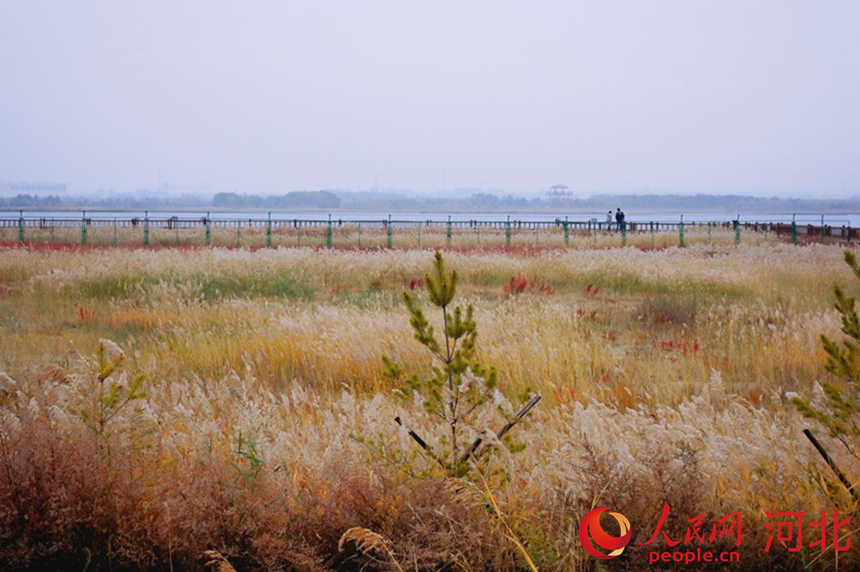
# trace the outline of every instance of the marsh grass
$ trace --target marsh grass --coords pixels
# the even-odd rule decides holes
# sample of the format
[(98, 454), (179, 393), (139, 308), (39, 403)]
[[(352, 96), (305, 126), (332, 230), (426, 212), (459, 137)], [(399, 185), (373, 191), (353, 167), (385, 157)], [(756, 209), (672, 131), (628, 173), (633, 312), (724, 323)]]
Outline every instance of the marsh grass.
[[(419, 402), (394, 400), (379, 357), (384, 353), (418, 371), (431, 364), (415, 342), (399, 295), (428, 271), (427, 251), (225, 250), (0, 249), (0, 428), (0, 559), (10, 568), (166, 569), (194, 568), (211, 549), (237, 569), (355, 570), (368, 562), (337, 546), (346, 531), (358, 526), (383, 536), (402, 569), (522, 570), (528, 565), (520, 546), (539, 570), (580, 570), (594, 567), (575, 539), (578, 519), (598, 503), (619, 508), (643, 536), (652, 529), (664, 501), (673, 504), (669, 535), (683, 536), (687, 519), (702, 513), (710, 520), (738, 510), (744, 517), (744, 567), (798, 569), (818, 554), (791, 555), (780, 545), (762, 560), (764, 510), (855, 510), (850, 497), (821, 488), (826, 472), (802, 436), (803, 422), (784, 395), (788, 390), (816, 400), (818, 381), (826, 379), (818, 336), (839, 337), (839, 315), (828, 306), (832, 283), (854, 284), (836, 246), (696, 246), (682, 250), (448, 251), (445, 261), (459, 273), (458, 291), (480, 325), (477, 359), (497, 369), (500, 389), (509, 395), (538, 390), (545, 399), (516, 434), (526, 452), (492, 457), (509, 477), (504, 487), (491, 483), (489, 493), (510, 530), (482, 503), (464, 503), (443, 477), (416, 480), (390, 457), (418, 466), (414, 443), (392, 420), (399, 415), (426, 436), (434, 434)], [(100, 436), (82, 419), (81, 410), (99, 411), (93, 387), (100, 338), (115, 341), (125, 356), (108, 377), (137, 396), (111, 416)], [(516, 296), (504, 291), (513, 276), (549, 286), (551, 293), (527, 288)], [(860, 476), (860, 465), (823, 438), (845, 473)], [(352, 437), (359, 434), (378, 439), (392, 456), (376, 456)], [(647, 565), (647, 551), (629, 547), (623, 564), (633, 570)], [(835, 558), (827, 553), (814, 566), (830, 570)], [(850, 552), (840, 556), (840, 567), (856, 565)], [(392, 561), (380, 559), (371, 566), (385, 570)]]

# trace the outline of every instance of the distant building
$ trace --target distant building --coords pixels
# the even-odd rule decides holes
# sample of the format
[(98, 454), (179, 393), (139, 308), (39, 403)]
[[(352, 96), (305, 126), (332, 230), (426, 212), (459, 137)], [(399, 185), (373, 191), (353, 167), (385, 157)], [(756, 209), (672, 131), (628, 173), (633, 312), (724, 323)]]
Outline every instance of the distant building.
[(65, 194), (67, 191), (67, 183), (37, 182), (14, 182), (0, 181), (0, 195), (5, 195), (12, 196), (21, 194), (38, 195), (50, 195)]
[(568, 203), (573, 199), (573, 195), (567, 186), (559, 183), (552, 186), (546, 194), (547, 198), (550, 202), (561, 204)]

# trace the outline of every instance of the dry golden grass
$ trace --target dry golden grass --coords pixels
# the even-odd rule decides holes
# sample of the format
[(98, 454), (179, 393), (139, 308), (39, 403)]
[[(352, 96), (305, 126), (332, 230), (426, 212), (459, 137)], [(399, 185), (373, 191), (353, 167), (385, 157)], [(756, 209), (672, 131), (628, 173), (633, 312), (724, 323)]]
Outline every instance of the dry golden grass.
[[(698, 246), (680, 250), (577, 250), (448, 252), (446, 259), (461, 274), (460, 295), (475, 306), (481, 362), (499, 368), (501, 389), (514, 401), (529, 388), (545, 398), (515, 434), (525, 452), (495, 455), (486, 483), (477, 482), (486, 502), (468, 502), (419, 457), (410, 437), (392, 421), (398, 415), (434, 445), (441, 436), (417, 401), (394, 400), (379, 357), (384, 353), (415, 369), (429, 364), (412, 335), (399, 294), (414, 287), (430, 266), (429, 251), (225, 250), (0, 250), (0, 440), (0, 558), (13, 567), (157, 568), (199, 566), (199, 556), (209, 549), (237, 569), (325, 570), (366, 565), (381, 569), (580, 570), (594, 565), (575, 539), (578, 519), (597, 503), (617, 508), (631, 520), (637, 540), (651, 530), (663, 501), (673, 506), (672, 536), (682, 536), (687, 519), (701, 513), (718, 518), (737, 510), (744, 518), (744, 561), (750, 570), (762, 564), (764, 510), (854, 510), (849, 498), (826, 498), (817, 483), (824, 470), (800, 431), (805, 426), (784, 395), (788, 390), (814, 397), (824, 373), (818, 334), (838, 335), (840, 321), (828, 306), (831, 283), (853, 284), (838, 247), (773, 245)], [(375, 531), (387, 553), (337, 549), (349, 529)], [(102, 382), (95, 357), (101, 339), (116, 341), (125, 357)], [(780, 547), (767, 563), (800, 570), (804, 561)], [(646, 551), (625, 550), (626, 567), (645, 563)], [(488, 414), (470, 430), (497, 429), (498, 419)], [(860, 476), (860, 468), (832, 449), (847, 474)], [(815, 562), (824, 570), (836, 562), (829, 553)]]

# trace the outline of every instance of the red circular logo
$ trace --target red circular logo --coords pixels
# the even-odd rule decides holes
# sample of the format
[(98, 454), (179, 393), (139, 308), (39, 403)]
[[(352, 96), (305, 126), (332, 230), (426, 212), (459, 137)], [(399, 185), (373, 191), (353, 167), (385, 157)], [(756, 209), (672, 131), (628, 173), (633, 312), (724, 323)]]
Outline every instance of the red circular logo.
[[(611, 559), (621, 554), (631, 539), (632, 534), (629, 521), (624, 515), (614, 512), (609, 513), (619, 524), (621, 536), (617, 537), (611, 536), (604, 532), (600, 523), (600, 515), (609, 507), (599, 507), (587, 513), (580, 523), (578, 534), (581, 545), (586, 552), (598, 559)], [(595, 543), (602, 548), (611, 551), (607, 554), (598, 551), (592, 543), (590, 538), (593, 538)]]

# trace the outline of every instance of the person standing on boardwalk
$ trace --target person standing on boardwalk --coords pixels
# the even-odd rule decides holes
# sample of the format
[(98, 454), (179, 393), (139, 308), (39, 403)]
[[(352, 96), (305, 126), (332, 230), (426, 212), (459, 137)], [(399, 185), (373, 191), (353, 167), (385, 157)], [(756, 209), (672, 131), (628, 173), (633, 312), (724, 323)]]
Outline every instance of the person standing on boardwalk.
[(608, 231), (611, 231), (613, 214), (611, 210), (609, 210), (606, 216), (606, 227)]
[(619, 232), (621, 229), (622, 223), (624, 216), (620, 208), (620, 206), (615, 213), (615, 217), (617, 225)]

